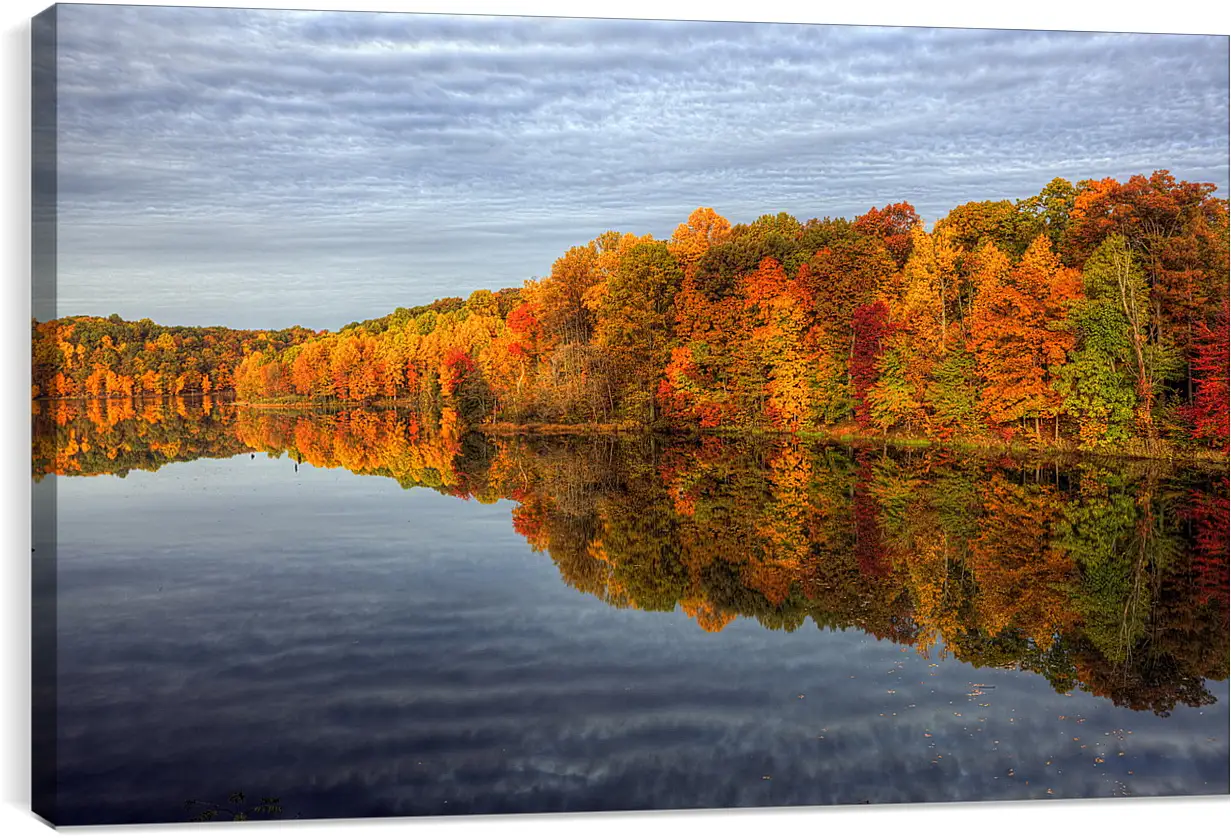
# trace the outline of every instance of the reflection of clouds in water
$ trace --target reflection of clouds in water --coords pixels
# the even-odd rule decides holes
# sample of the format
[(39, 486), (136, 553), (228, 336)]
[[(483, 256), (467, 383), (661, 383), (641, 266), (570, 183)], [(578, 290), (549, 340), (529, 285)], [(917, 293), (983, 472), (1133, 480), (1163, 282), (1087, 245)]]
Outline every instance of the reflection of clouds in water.
[(564, 249), (612, 228), (665, 236), (700, 203), (739, 221), (783, 209), (801, 217), (853, 214), (906, 198), (930, 221), (963, 201), (1034, 195), (1051, 177), (1123, 177), (1157, 164), (1185, 179), (1227, 183), (1227, 72), (1225, 39), (1207, 37), (961, 30), (274, 12), (247, 10), (69, 6), (60, 10), (60, 313), (122, 314), (174, 323), (330, 327), (479, 287), (500, 288), (543, 273)]
[[(473, 745), (458, 731), (444, 731), (455, 744), (444, 753), (418, 753), (422, 760), (403, 756), (432, 735), (414, 728), (411, 709), (397, 734), (382, 740), (367, 757), (374, 766), (391, 759), (397, 768), (321, 772), (329, 786), (388, 790), (408, 781), (416, 794), (390, 797), (377, 792), (376, 811), (527, 811), (557, 808), (651, 807), (741, 806), (787, 804), (989, 799), (1046, 796), (1048, 787), (1068, 797), (1104, 795), (1119, 788), (1091, 766), (1091, 756), (1053, 726), (1042, 706), (1055, 700), (1045, 695), (1033, 703), (1028, 692), (1013, 696), (1016, 729), (981, 733), (979, 746), (962, 751), (963, 726), (940, 718), (923, 722), (919, 716), (894, 723), (872, 715), (855, 699), (825, 718), (826, 740), (815, 739), (815, 724), (747, 723), (748, 714), (669, 714), (634, 711), (597, 718), (585, 728), (505, 726), (498, 717), (500, 701), (492, 704), (496, 717), (471, 722)], [(1205, 750), (1200, 759), (1182, 744), (1195, 730), (1126, 744), (1131, 759), (1105, 770), (1136, 794), (1190, 792), (1204, 780), (1219, 775), (1227, 750)], [(1094, 730), (1104, 715), (1093, 702), (1083, 730)], [(1119, 711), (1137, 727), (1159, 724)], [(1166, 768), (1166, 778), (1151, 776), (1150, 764)], [(921, 735), (925, 729), (934, 735), (928, 744)], [(752, 677), (772, 677), (768, 672), (751, 672)], [(999, 751), (993, 751), (992, 738), (1000, 738)], [(1136, 770), (1134, 777), (1124, 773), (1130, 763)], [(342, 760), (351, 767), (357, 753)], [(921, 704), (920, 717), (932, 713)]]
[[(1106, 795), (1126, 789), (1137, 795), (1227, 791), (1226, 683), (1210, 684), (1220, 703), (1201, 711), (1180, 707), (1170, 719), (1135, 713), (1087, 695), (1058, 696), (1041, 676), (925, 658), (854, 631), (773, 632), (742, 618), (715, 636), (682, 615), (618, 610), (561, 585), (556, 567), (509, 529), (510, 502), (484, 506), (333, 470), (307, 469), (285, 480), (287, 460), (202, 461), (129, 476), (117, 494), (113, 477), (63, 481), (61, 558), (64, 793), (77, 817), (178, 819), (180, 800), (243, 788), (253, 795), (270, 794), (306, 817), (421, 813), (699, 807), (1011, 798)], [(175, 549), (165, 546), (164, 521), (176, 521)], [(143, 719), (143, 737), (129, 735), (134, 718)], [(1105, 732), (1132, 729), (1122, 743)], [(974, 696), (971, 683), (995, 686)]]

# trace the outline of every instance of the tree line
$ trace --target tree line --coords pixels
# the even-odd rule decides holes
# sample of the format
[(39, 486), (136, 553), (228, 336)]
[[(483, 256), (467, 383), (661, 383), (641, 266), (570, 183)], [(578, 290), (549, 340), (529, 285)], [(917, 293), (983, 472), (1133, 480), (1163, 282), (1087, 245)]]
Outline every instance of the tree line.
[[(209, 382), (228, 382), (243, 401), (308, 399), (409, 404), (433, 422), (447, 415), (463, 422), (630, 424), (654, 428), (801, 431), (848, 430), (854, 433), (1075, 444), (1088, 450), (1133, 444), (1150, 451), (1161, 443), (1228, 450), (1228, 205), (1211, 184), (1183, 182), (1160, 170), (1147, 177), (1051, 182), (1037, 195), (1023, 200), (972, 202), (956, 207), (927, 230), (910, 203), (889, 204), (854, 218), (798, 220), (785, 212), (734, 225), (710, 208), (697, 209), (667, 240), (610, 231), (556, 259), (549, 275), (500, 292), (479, 291), (320, 334), (288, 333), (245, 342), (239, 362)], [(42, 348), (48, 370), (62, 368), (66, 356), (59, 345)], [(88, 351), (91, 374), (109, 380)], [(197, 353), (195, 369), (208, 376), (208, 363)]]
[(32, 320), (32, 397), (77, 398), (180, 397), (234, 393), (236, 368), (252, 352), (277, 352), (317, 336), (318, 332), (300, 327), (277, 330), (239, 330), (222, 327), (181, 327), (160, 325), (151, 320), (125, 321), (116, 313), (108, 317), (74, 316), (41, 322)]

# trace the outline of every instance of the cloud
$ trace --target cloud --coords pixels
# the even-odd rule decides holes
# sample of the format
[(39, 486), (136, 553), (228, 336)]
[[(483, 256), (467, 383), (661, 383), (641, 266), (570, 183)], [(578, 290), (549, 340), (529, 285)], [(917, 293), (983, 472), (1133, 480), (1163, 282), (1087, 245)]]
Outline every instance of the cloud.
[(1121, 177), (1165, 167), (1181, 178), (1227, 184), (1228, 65), (1226, 37), (688, 22), (630, 21), (73, 5), (59, 9), (60, 313), (111, 313), (178, 323), (327, 327), (482, 287), (506, 287), (547, 272), (557, 254), (610, 228), (665, 236), (698, 205), (713, 206), (735, 221), (785, 209), (801, 218), (853, 214), (906, 198), (931, 220), (963, 201), (1032, 195), (1053, 177)]

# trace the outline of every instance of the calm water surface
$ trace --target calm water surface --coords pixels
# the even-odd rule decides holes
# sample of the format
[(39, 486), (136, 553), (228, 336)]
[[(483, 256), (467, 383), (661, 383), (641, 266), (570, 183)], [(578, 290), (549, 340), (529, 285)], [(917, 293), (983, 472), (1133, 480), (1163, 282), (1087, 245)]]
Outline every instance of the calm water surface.
[(767, 448), (636, 441), (514, 441), (426, 434), (406, 419), (358, 412), (326, 417), (249, 417), (208, 407), (204, 412), (93, 422), (77, 414), (38, 425), (34, 471), (58, 496), (58, 824), (186, 821), (185, 799), (223, 800), (232, 791), (280, 798), (285, 817), (344, 817), (1228, 793), (1228, 730), (1225, 484), (1207, 476), (1079, 464), (970, 464), (918, 453), (827, 451), (778, 440)]

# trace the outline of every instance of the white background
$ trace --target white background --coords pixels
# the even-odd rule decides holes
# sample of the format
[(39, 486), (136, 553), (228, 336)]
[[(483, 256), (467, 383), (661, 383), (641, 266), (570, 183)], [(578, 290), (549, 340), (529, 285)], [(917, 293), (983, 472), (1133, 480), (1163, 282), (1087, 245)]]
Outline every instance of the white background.
[[(3, 204), (3, 271), (0, 275), (0, 382), (3, 477), (3, 552), (0, 556), (0, 737), (0, 836), (48, 834), (48, 828), (29, 813), (29, 433), (26, 401), (29, 383), (29, 18), (50, 4), (43, 1), (9, 0), (3, 4), (3, 109), (0, 132), (4, 147), (0, 200)], [(443, 818), (414, 820), (298, 822), (292, 828), (307, 836), (340, 836), (357, 829), (368, 835), (394, 835), (411, 828), (422, 834), (458, 836), (503, 834), (543, 836), (585, 834), (589, 837), (694, 833), (745, 835), (758, 832), (852, 834), (908, 833), (914, 836), (972, 833), (982, 836), (1038, 835), (1054, 832), (1070, 836), (1161, 835), (1179, 829), (1192, 836), (1231, 822), (1231, 798), (1193, 799), (871, 807), (534, 817)], [(591, 0), (586, 4), (565, 0), (359, 0), (355, 2), (244, 3), (251, 6), (330, 9), (702, 19), (1227, 34), (1231, 29), (1225, 2), (1117, 3), (1052, 0), (1024, 3), (967, 2), (930, 3), (889, 1), (832, 5), (778, 0), (738, 3), (727, 0)], [(73, 831), (106, 835), (181, 835), (195, 829), (282, 830), (288, 823), (80, 829)], [(242, 5), (209, 1), (163, 5)], [(1231, 184), (1218, 184), (1224, 195)]]

